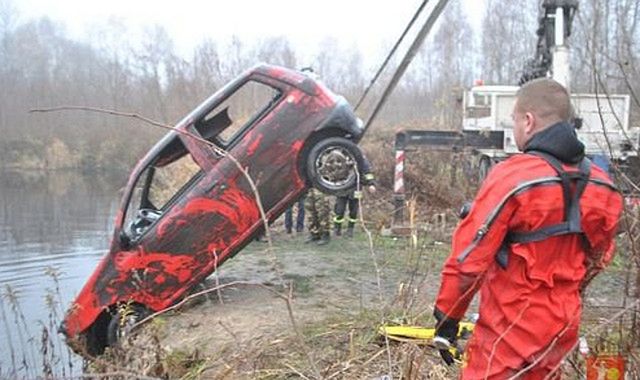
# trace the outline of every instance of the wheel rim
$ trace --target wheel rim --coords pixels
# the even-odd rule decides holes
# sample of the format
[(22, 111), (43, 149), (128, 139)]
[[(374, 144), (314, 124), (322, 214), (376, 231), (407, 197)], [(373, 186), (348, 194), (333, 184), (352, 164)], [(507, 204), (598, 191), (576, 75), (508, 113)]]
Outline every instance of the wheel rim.
[(121, 341), (130, 335), (134, 325), (137, 323), (136, 318), (130, 316), (121, 318), (118, 322), (118, 326), (116, 330), (116, 340)]
[(352, 154), (345, 148), (338, 146), (329, 146), (319, 155), (315, 161), (316, 170), (323, 185), (329, 188), (337, 189), (352, 181), (355, 176), (355, 169), (356, 161)]
[(143, 313), (139, 310), (133, 309), (124, 309), (115, 316), (117, 325), (115, 332), (117, 341), (120, 341), (125, 338), (131, 335), (132, 332), (137, 323), (143, 319), (144, 317)]

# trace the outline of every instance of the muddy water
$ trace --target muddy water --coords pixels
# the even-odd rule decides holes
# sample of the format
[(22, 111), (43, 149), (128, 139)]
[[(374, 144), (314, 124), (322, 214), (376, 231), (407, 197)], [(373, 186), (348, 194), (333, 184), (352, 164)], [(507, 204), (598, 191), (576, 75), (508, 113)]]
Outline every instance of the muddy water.
[[(117, 180), (93, 176), (85, 176), (78, 172), (34, 173), (0, 172), (0, 297), (2, 309), (0, 315), (0, 376), (11, 374), (16, 367), (19, 374), (30, 376), (42, 373), (41, 342), (43, 327), (56, 329), (63, 312), (80, 289), (107, 248), (118, 203), (118, 181), (123, 181), (122, 176), (116, 176)], [(49, 356), (58, 368), (54, 373), (61, 375), (62, 367), (67, 367), (65, 375), (69, 375), (69, 355), (57, 332), (51, 332), (54, 345), (54, 357), (49, 348)]]

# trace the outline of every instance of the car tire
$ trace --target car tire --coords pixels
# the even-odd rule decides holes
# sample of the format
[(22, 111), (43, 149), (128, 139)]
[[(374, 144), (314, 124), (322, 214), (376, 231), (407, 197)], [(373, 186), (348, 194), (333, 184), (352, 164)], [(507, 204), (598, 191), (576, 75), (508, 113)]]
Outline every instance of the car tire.
[(362, 166), (364, 159), (359, 147), (353, 141), (340, 137), (331, 137), (319, 141), (310, 151), (306, 161), (307, 173), (308, 178), (312, 186), (324, 193), (332, 195), (345, 195), (354, 189), (357, 181), (356, 166)]
[(134, 325), (142, 320), (150, 314), (147, 308), (141, 305), (120, 306), (114, 314), (109, 322), (107, 329), (107, 346), (112, 347), (116, 346), (125, 338), (130, 335), (131, 332)]

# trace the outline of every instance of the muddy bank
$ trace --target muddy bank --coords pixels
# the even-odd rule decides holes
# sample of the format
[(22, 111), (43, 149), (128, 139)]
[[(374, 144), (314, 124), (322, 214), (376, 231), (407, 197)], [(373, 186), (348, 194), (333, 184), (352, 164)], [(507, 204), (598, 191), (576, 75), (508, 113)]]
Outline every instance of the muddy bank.
[[(142, 333), (119, 359), (135, 372), (167, 378), (206, 378), (259, 379), (310, 378), (375, 379), (392, 373), (396, 379), (400, 374), (439, 379), (455, 378), (457, 367), (444, 367), (435, 349), (408, 343), (391, 342), (389, 351), (376, 331), (382, 320), (431, 326), (432, 305), (439, 286), (439, 274), (449, 244), (421, 237), (416, 248), (412, 248), (408, 240), (376, 237), (373, 242), (373, 254), (365, 234), (361, 232), (353, 239), (335, 239), (327, 246), (304, 244), (304, 236), (275, 234), (273, 250), (269, 251), (266, 243), (254, 242), (207, 280), (206, 287), (229, 285), (218, 292), (213, 292), (186, 307), (159, 317), (144, 328)], [(624, 277), (619, 266), (614, 266), (594, 282), (586, 295), (584, 329), (587, 334), (602, 319), (618, 310), (623, 301)], [(293, 286), (292, 294), (281, 286), (283, 280)], [(274, 259), (280, 269), (274, 270)], [(476, 301), (469, 313), (475, 312)]]
[[(168, 374), (167, 364), (178, 357), (195, 359), (169, 377), (192, 376), (206, 378), (279, 378), (311, 376), (317, 371), (325, 378), (335, 373), (335, 378), (360, 378), (361, 365), (366, 362), (366, 379), (389, 373), (387, 354), (380, 354), (385, 344), (376, 334), (376, 329), (382, 319), (399, 320), (405, 315), (421, 315), (420, 319), (424, 324), (430, 321), (431, 305), (439, 284), (439, 270), (446, 251), (446, 244), (435, 244), (427, 239), (420, 241), (420, 247), (411, 249), (406, 239), (374, 238), (372, 251), (367, 236), (362, 231), (353, 239), (335, 238), (326, 246), (304, 243), (304, 235), (275, 234), (273, 250), (269, 251), (267, 243), (255, 242), (227, 263), (206, 282), (208, 287), (224, 284), (235, 284), (201, 298), (199, 302), (162, 316), (145, 327), (142, 336), (133, 342), (146, 356), (162, 356), (160, 368), (151, 371), (148, 363), (144, 366), (147, 374)], [(294, 288), (291, 294), (281, 286), (282, 280)], [(436, 364), (440, 361), (434, 353), (429, 353)], [(273, 269), (274, 259), (280, 269)], [(133, 366), (144, 370), (139, 362)]]

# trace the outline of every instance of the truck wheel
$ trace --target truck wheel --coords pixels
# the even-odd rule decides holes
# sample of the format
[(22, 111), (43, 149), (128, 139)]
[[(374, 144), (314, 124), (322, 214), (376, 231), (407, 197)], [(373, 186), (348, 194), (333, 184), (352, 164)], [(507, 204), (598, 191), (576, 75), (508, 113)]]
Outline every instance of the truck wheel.
[(491, 159), (487, 156), (482, 156), (479, 161), (478, 166), (478, 181), (481, 182), (486, 178), (491, 168), (492, 164)]
[(332, 195), (343, 195), (349, 192), (355, 188), (357, 179), (356, 171), (356, 167), (363, 165), (363, 156), (358, 146), (350, 140), (339, 137), (332, 137), (320, 141), (312, 148), (307, 158), (306, 166), (307, 176), (313, 186), (323, 192)]
[(107, 345), (110, 347), (114, 347), (126, 337), (130, 335), (134, 326), (135, 325), (151, 313), (142, 305), (134, 304), (136, 305), (120, 305), (110, 321), (107, 330)]

